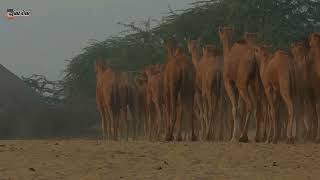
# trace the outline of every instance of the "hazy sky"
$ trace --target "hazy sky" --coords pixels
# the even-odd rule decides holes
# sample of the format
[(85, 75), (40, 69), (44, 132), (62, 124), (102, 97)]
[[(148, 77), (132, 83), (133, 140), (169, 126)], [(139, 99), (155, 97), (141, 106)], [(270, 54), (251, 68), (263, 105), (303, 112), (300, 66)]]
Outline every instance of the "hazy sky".
[[(81, 52), (82, 48), (86, 46), (90, 39), (105, 40), (109, 35), (114, 35), (124, 29), (116, 22), (127, 22), (143, 20), (149, 17), (157, 19), (165, 15), (168, 11), (168, 4), (174, 9), (180, 9), (188, 7), (188, 3), (196, 0), (92, 0), (88, 1), (82, 0), (0, 0), (0, 63), (19, 76), (24, 75), (29, 75), (34, 73), (46, 75), (50, 79), (58, 79), (62, 78), (61, 74), (66, 64), (65, 60), (71, 58)], [(3, 17), (7, 8), (22, 9), (31, 10), (31, 17), (19, 17), (13, 20), (8, 20)]]

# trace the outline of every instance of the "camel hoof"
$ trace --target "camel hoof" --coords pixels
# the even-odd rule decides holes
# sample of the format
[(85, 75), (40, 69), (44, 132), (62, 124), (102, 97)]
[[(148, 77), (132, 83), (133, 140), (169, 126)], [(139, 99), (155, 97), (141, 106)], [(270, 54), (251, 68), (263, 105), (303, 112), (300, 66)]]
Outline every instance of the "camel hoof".
[(315, 139), (315, 143), (320, 144), (320, 137)]
[(292, 137), (287, 139), (287, 144), (294, 144), (294, 138)]
[(248, 136), (243, 136), (239, 138), (239, 142), (246, 143), (250, 142), (249, 141)]
[(277, 139), (273, 139), (272, 142), (272, 144), (277, 144), (278, 142), (278, 140)]

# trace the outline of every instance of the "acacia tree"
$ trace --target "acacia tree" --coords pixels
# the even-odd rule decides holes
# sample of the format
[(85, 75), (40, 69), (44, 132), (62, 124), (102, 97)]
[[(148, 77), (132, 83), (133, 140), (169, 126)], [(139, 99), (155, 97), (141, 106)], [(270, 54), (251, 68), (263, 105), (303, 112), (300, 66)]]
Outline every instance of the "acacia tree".
[(239, 1), (231, 0), (204, 0), (193, 2), (191, 8), (177, 11), (170, 11), (168, 15), (156, 26), (151, 26), (150, 18), (141, 26), (134, 23), (122, 23), (128, 30), (115, 37), (111, 37), (102, 42), (94, 41), (80, 54), (71, 59), (68, 64), (66, 70), (66, 75), (64, 79), (64, 84), (69, 95), (73, 94), (82, 95), (93, 97), (95, 93), (95, 76), (93, 66), (95, 60), (100, 57), (108, 59), (110, 65), (115, 69), (119, 69), (129, 71), (138, 71), (143, 65), (163, 62), (164, 56), (164, 51), (161, 44), (161, 39), (174, 35), (181, 45), (185, 47), (187, 38), (200, 38), (203, 43), (214, 43), (216, 46), (220, 44), (217, 34), (218, 26), (225, 25), (233, 26), (236, 31), (235, 35), (237, 39), (246, 31), (259, 32), (259, 40), (271, 43), (275, 46), (286, 49), (290, 43), (305, 37), (310, 31), (320, 31), (320, 0), (243, 0)]

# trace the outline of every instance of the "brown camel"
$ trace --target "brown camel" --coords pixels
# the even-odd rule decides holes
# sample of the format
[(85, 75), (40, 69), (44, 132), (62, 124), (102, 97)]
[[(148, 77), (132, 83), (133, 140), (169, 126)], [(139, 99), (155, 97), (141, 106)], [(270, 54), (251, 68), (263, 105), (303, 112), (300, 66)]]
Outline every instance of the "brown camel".
[(137, 137), (142, 135), (141, 133), (143, 132), (144, 124), (146, 120), (145, 112), (146, 104), (146, 96), (145, 98), (146, 92), (146, 88), (147, 84), (146, 79), (139, 74), (139, 75), (134, 78), (134, 82), (131, 84), (130, 93), (130, 99), (129, 103), (130, 111), (132, 115), (132, 125), (131, 125), (133, 133), (132, 132), (133, 138), (134, 139), (138, 138)]
[(223, 28), (219, 28), (219, 38), (222, 43), (223, 47), (224, 61), (223, 76), (225, 88), (231, 102), (232, 108), (233, 121), (234, 121), (233, 125), (232, 142), (235, 142), (237, 137), (239, 125), (239, 117), (237, 107), (239, 103), (237, 99), (242, 98), (246, 106), (246, 113), (245, 122), (241, 130), (241, 135), (239, 139), (240, 142), (248, 142), (248, 136), (247, 136), (249, 120), (255, 109), (256, 109), (254, 101), (255, 101), (253, 93), (249, 93), (249, 88), (253, 88), (257, 72), (256, 62), (254, 58), (254, 45), (253, 36), (247, 39), (238, 41), (231, 48), (231, 44), (233, 29), (228, 27)]
[(148, 119), (148, 124), (149, 126), (148, 131), (149, 139), (155, 138), (157, 141), (160, 137), (160, 135), (162, 127), (163, 122), (162, 121), (163, 104), (164, 104), (163, 100), (163, 96), (162, 92), (163, 88), (163, 66), (161, 65), (151, 65), (153, 66), (146, 67), (144, 71), (146, 75), (147, 79), (146, 96), (146, 111)]
[(115, 138), (117, 136), (116, 131), (117, 127), (117, 123), (114, 120), (114, 115), (112, 109), (113, 103), (114, 87), (115, 75), (111, 68), (109, 66), (105, 71), (101, 61), (97, 61), (95, 64), (96, 78), (97, 82), (96, 87), (96, 99), (99, 112), (100, 111), (102, 122), (103, 139), (105, 139), (106, 134), (107, 135), (111, 138)]
[(315, 106), (315, 110), (317, 115), (317, 131), (316, 142), (320, 143), (320, 84), (320, 34), (318, 33), (311, 33), (309, 36), (309, 44), (310, 48), (309, 53), (310, 63), (308, 67), (308, 71), (310, 72), (310, 78), (312, 86), (312, 98), (313, 102), (311, 103)]
[(199, 40), (189, 40), (188, 43), (188, 50), (192, 57), (192, 61), (196, 69), (195, 88), (194, 105), (194, 109), (197, 122), (199, 122), (200, 123), (196, 125), (200, 128), (198, 130), (200, 134), (204, 137), (205, 131), (205, 124), (203, 108), (202, 106), (203, 104), (202, 95), (201, 97), (202, 91), (201, 93), (202, 88), (201, 77), (202, 73), (200, 73), (199, 68), (200, 61), (202, 57), (201, 56), (198, 50), (199, 48)]
[(106, 112), (105, 113), (104, 100), (102, 90), (102, 75), (104, 70), (103, 65), (101, 61), (96, 61), (95, 63), (96, 81), (96, 98), (97, 108), (100, 114), (101, 118), (102, 137), (103, 140), (107, 139), (106, 138), (107, 133), (111, 132), (108, 130)]
[(166, 135), (165, 140), (169, 141), (173, 140), (173, 134), (175, 127), (176, 122), (177, 124), (177, 140), (182, 140), (182, 123), (183, 115), (189, 114), (188, 118), (190, 118), (191, 126), (191, 140), (196, 140), (196, 136), (194, 130), (193, 112), (194, 90), (194, 85), (195, 69), (192, 63), (181, 48), (177, 48), (175, 40), (169, 39), (164, 41), (164, 45), (167, 51), (167, 63), (164, 72), (164, 89), (165, 105), (167, 116), (166, 115), (167, 122)]
[[(221, 118), (221, 114), (218, 113), (223, 110), (220, 109), (223, 95), (222, 94), (223, 89), (222, 78), (223, 64), (222, 53), (216, 48), (212, 45), (206, 45), (203, 49), (203, 55), (199, 64), (198, 69), (198, 78), (200, 78), (200, 86), (201, 92), (202, 106), (205, 118), (205, 139), (209, 140), (214, 138), (214, 129), (221, 130), (222, 123), (220, 123)], [(220, 140), (223, 137), (219, 137)]]
[(113, 95), (115, 107), (113, 111), (115, 115), (116, 121), (118, 124), (118, 134), (125, 138), (127, 140), (128, 140), (130, 127), (129, 128), (128, 115), (128, 108), (130, 103), (129, 98), (130, 100), (130, 94), (129, 90), (130, 90), (129, 76), (127, 72), (115, 72), (115, 84), (116, 90), (114, 91), (117, 95)]
[[(272, 122), (273, 136), (272, 142), (277, 143), (278, 139), (279, 129), (278, 127), (280, 119), (278, 117), (279, 101), (281, 97), (286, 105), (288, 111), (287, 132), (287, 143), (294, 143), (294, 139), (292, 133), (295, 116), (295, 94), (296, 82), (295, 82), (293, 61), (291, 57), (285, 52), (281, 50), (277, 50), (271, 57), (268, 52), (268, 47), (258, 46), (255, 49), (255, 55), (259, 65), (261, 79), (264, 87), (266, 96), (270, 107), (271, 118)], [(268, 134), (268, 141), (270, 142), (270, 134)]]
[[(291, 52), (293, 56), (295, 70), (296, 74), (297, 88), (298, 102), (301, 107), (298, 108), (299, 112), (297, 112), (298, 119), (303, 119), (305, 130), (305, 136), (304, 134), (305, 139), (307, 139), (311, 137), (312, 119), (311, 114), (312, 116), (312, 110), (311, 112), (309, 107), (311, 102), (311, 82), (309, 81), (310, 77), (308, 77), (308, 69), (307, 71), (308, 63), (307, 61), (308, 57), (308, 50), (304, 42), (298, 42), (296, 43), (292, 43), (291, 46)], [(301, 125), (299, 123), (297, 126), (297, 130), (299, 130)], [(299, 132), (296, 133), (299, 135)]]
[(199, 44), (200, 44), (199, 40), (189, 40), (188, 43), (188, 51), (191, 53), (192, 57), (192, 63), (193, 63), (195, 68), (198, 69), (199, 64), (201, 59), (201, 57), (200, 53), (198, 53)]

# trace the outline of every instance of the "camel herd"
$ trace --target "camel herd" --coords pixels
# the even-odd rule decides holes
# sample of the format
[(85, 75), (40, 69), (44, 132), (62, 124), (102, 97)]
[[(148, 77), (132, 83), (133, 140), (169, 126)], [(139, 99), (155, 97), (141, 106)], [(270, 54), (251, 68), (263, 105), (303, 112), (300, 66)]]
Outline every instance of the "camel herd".
[(293, 143), (297, 140), (308, 140), (320, 143), (320, 33), (310, 33), (306, 41), (292, 43), (291, 52), (279, 49), (273, 50), (271, 46), (257, 41), (257, 33), (245, 33), (243, 38), (237, 41), (233, 40), (234, 29), (230, 27), (219, 27), (218, 34), (222, 46), (222, 50), (211, 44), (200, 46), (200, 40), (188, 40), (187, 50), (179, 46), (175, 38), (168, 38), (162, 42), (166, 51), (166, 60), (164, 65), (160, 64), (146, 66), (133, 78), (126, 73), (113, 70), (110, 66), (105, 67), (105, 61), (97, 60), (95, 64), (96, 80), (96, 96), (97, 106), (101, 116), (103, 139), (136, 138), (144, 137), (150, 140), (158, 140), (175, 141), (189, 140), (193, 141), (200, 140), (216, 141), (249, 142), (248, 133), (255, 132), (255, 142), (276, 143), (280, 140), (284, 140), (288, 143)]

